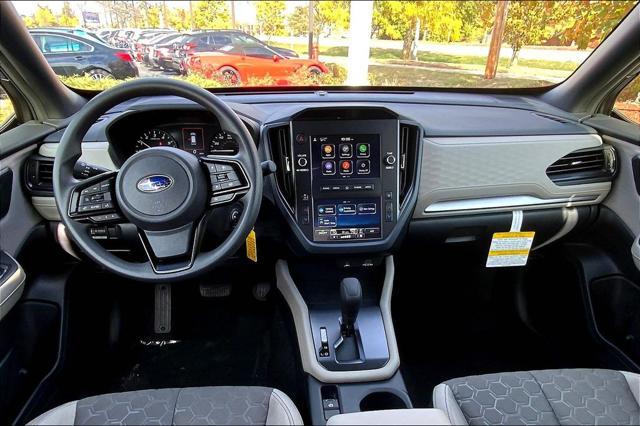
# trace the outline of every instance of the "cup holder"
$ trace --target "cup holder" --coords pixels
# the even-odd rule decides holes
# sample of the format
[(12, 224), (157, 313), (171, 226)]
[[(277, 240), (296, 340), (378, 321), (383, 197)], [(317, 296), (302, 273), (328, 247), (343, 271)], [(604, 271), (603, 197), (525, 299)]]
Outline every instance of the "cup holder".
[(371, 393), (364, 397), (360, 402), (360, 411), (370, 411), (394, 409), (402, 409), (409, 408), (408, 404), (399, 396), (390, 392), (381, 391)]

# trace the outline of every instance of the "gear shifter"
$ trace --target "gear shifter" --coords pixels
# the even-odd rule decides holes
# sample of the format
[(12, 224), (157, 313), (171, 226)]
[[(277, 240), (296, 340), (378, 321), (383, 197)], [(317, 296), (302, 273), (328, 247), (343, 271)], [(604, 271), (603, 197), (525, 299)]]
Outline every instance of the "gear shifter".
[(341, 282), (340, 286), (341, 308), (341, 333), (343, 337), (349, 337), (354, 335), (355, 324), (362, 302), (362, 291), (360, 281), (356, 278), (344, 278)]

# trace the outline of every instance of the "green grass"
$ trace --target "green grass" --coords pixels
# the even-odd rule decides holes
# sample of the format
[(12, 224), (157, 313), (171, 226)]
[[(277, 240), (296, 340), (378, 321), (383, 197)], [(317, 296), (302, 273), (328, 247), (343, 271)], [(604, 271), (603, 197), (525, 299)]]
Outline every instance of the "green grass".
[(373, 64), (369, 66), (370, 84), (380, 86), (439, 87), (450, 87), (499, 88), (515, 88), (544, 86), (552, 84), (552, 82), (541, 80), (519, 78), (503, 77), (499, 76), (492, 80), (485, 80), (482, 75), (447, 71), (447, 72), (424, 68), (417, 67), (409, 69), (398, 67), (392, 67)]
[[(463, 68), (469, 69), (469, 66), (479, 66), (484, 67), (486, 63), (486, 58), (481, 56), (467, 55), (449, 55), (440, 53), (426, 52), (418, 52), (418, 61), (433, 64), (446, 64), (457, 65)], [(525, 70), (532, 72), (537, 69), (556, 71), (566, 71), (558, 77), (569, 75), (566, 72), (571, 72), (576, 69), (579, 64), (569, 61), (552, 61), (532, 59), (520, 59), (517, 66), (514, 66), (511, 71), (515, 73), (520, 73)], [(370, 58), (378, 60), (402, 60), (402, 53), (401, 49), (372, 48), (370, 52)], [(322, 47), (321, 44), (319, 54), (325, 56), (348, 57), (348, 46)], [(301, 55), (307, 55), (308, 48), (306, 44), (294, 44), (293, 47), (287, 43), (273, 43), (274, 45), (287, 48), (291, 48)], [(505, 57), (499, 59), (499, 72), (507, 72), (509, 59)], [(554, 76), (547, 73), (545, 76)]]
[(10, 99), (0, 98), (0, 125), (4, 124), (8, 118), (9, 119), (14, 113), (14, 109)]

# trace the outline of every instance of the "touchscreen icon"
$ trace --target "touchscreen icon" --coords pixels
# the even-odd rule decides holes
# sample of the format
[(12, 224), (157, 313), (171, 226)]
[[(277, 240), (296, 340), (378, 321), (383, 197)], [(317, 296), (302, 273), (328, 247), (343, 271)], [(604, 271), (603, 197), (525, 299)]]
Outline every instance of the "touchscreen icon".
[(339, 148), (340, 150), (340, 157), (343, 158), (350, 158), (352, 155), (352, 145), (350, 144), (340, 144)]
[(335, 162), (330, 160), (329, 160), (322, 162), (322, 171), (323, 175), (331, 175), (335, 174)]
[(356, 165), (358, 174), (369, 174), (370, 172), (370, 160), (358, 160)]
[(353, 162), (349, 160), (344, 160), (340, 162), (340, 173), (343, 174), (352, 174), (353, 170)]
[(364, 143), (360, 143), (356, 145), (357, 156), (361, 158), (365, 158), (369, 157), (370, 153), (370, 148), (369, 144)]
[(335, 150), (334, 145), (330, 144), (324, 144), (326, 145), (322, 145), (321, 149), (323, 158), (334, 158), (335, 154)]

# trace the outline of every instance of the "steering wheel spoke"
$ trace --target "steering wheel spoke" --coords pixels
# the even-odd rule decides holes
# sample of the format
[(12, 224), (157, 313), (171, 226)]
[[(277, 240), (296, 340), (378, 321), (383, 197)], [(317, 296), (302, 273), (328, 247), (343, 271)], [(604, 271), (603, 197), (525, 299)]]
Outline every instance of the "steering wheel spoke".
[(204, 217), (199, 221), (190, 223), (175, 229), (159, 231), (155, 231), (139, 229), (139, 233), (141, 241), (150, 263), (155, 273), (160, 274), (165, 274), (189, 269), (192, 265), (199, 248), (203, 226)]
[(250, 190), (251, 186), (248, 176), (240, 156), (216, 156), (210, 155), (199, 159), (207, 170), (210, 182), (210, 189), (209, 206), (213, 207), (229, 203), (240, 198)]
[(115, 182), (118, 171), (111, 171), (77, 182), (72, 189), (70, 200), (67, 212), (69, 217), (75, 220), (103, 224), (121, 221), (122, 217), (119, 211), (115, 194)]

